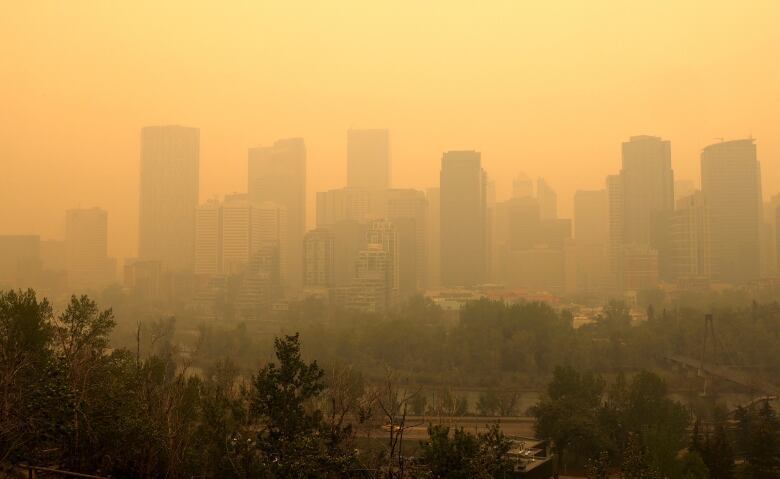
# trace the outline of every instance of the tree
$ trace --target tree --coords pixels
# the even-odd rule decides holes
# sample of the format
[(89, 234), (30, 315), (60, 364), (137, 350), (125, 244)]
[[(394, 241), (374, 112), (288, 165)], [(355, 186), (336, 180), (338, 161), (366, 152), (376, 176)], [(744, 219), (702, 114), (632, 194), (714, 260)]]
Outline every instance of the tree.
[[(0, 462), (10, 459), (17, 459), (27, 451), (35, 450), (39, 442), (52, 437), (57, 432), (48, 427), (45, 434), (40, 428), (52, 424), (48, 416), (65, 405), (63, 399), (62, 369), (54, 363), (48, 346), (52, 332), (52, 307), (46, 299), (38, 301), (33, 290), (21, 291), (0, 291)], [(37, 407), (58, 406), (52, 410), (41, 409)]]
[(429, 439), (421, 444), (419, 463), (431, 478), (463, 479), (478, 478), (504, 478), (512, 471), (512, 463), (507, 456), (512, 444), (503, 435), (497, 426), (491, 426), (487, 432), (475, 435), (466, 432), (461, 428), (451, 430), (448, 426), (432, 425), (428, 429)]
[(299, 335), (275, 339), (275, 352), (278, 363), (271, 363), (260, 369), (253, 378), (250, 402), (250, 411), (261, 430), (257, 438), (257, 447), (268, 470), (275, 477), (328, 477), (348, 471), (355, 457), (340, 449), (341, 443), (349, 431), (344, 429), (343, 434), (333, 435), (324, 421), (322, 411), (307, 407), (325, 390), (324, 371), (314, 362), (308, 364), (301, 359)]
[(601, 451), (604, 440), (600, 433), (597, 418), (604, 387), (604, 380), (590, 373), (580, 373), (570, 367), (559, 367), (554, 370), (553, 378), (547, 389), (547, 394), (533, 407), (533, 414), (536, 418), (536, 433), (539, 437), (552, 439), (559, 462), (565, 469), (569, 452), (581, 460), (593, 456)]
[(764, 401), (757, 411), (753, 415), (751, 429), (748, 433), (749, 437), (747, 445), (746, 458), (747, 466), (746, 471), (749, 477), (757, 479), (774, 478), (780, 476), (780, 422), (768, 401)]

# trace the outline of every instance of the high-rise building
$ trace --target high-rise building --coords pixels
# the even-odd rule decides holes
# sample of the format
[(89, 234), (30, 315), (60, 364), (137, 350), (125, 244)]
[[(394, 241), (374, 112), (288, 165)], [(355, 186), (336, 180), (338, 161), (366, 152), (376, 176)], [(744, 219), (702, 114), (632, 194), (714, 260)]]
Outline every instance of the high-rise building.
[(99, 207), (90, 209), (71, 209), (66, 212), (66, 242), (67, 246), (66, 257), (69, 288), (75, 291), (102, 288), (116, 279), (115, 263), (107, 257), (107, 212)]
[(1, 235), (0, 240), (0, 290), (5, 289), (32, 287), (37, 286), (31, 277), (31, 273), (41, 271), (40, 237), (36, 235)]
[(579, 190), (574, 193), (574, 240), (566, 243), (567, 292), (596, 292), (605, 290), (608, 286), (609, 270), (609, 263), (607, 254), (609, 241), (609, 201), (607, 190)]
[(543, 178), (538, 178), (537, 183), (537, 199), (539, 203), (541, 219), (557, 219), (557, 194), (547, 183)]
[(247, 266), (252, 255), (258, 248), (257, 235), (257, 225), (256, 210), (244, 194), (234, 194), (225, 196), (220, 213), (221, 218), (220, 245), (220, 263), (222, 267), (221, 273), (228, 274), (237, 274), (243, 272)]
[(623, 197), (624, 205), (623, 228), (624, 232), (623, 243), (628, 244), (651, 245), (656, 234), (652, 229), (659, 216), (674, 211), (674, 181), (671, 163), (671, 151), (670, 142), (657, 137), (647, 136), (634, 136), (622, 145), (622, 169), (620, 174), (623, 184)]
[(701, 192), (694, 192), (677, 200), (675, 212), (670, 216), (669, 227), (671, 277), (679, 281), (694, 280), (709, 280), (711, 267), (709, 217), (705, 200)]
[(533, 197), (534, 195), (534, 189), (533, 182), (526, 174), (521, 172), (513, 179), (512, 188), (512, 198)]
[(442, 156), (440, 179), (441, 237), (441, 281), (444, 286), (467, 286), (485, 283), (487, 270), (486, 227), (486, 176), (481, 164), (481, 154), (475, 151), (449, 151)]
[(327, 228), (318, 228), (307, 232), (304, 238), (304, 290), (311, 292), (321, 291), (324, 296), (329, 290), (335, 286), (334, 253), (334, 248), (335, 244), (333, 232)]
[(282, 276), (286, 277), (286, 284), (293, 289), (301, 289), (303, 282), (303, 252), (303, 238), (306, 228), (306, 148), (302, 138), (295, 138), (276, 141), (271, 147), (249, 148), (248, 171), (248, 191), (250, 201), (258, 204), (269, 201), (287, 208), (287, 223), (286, 244), (281, 246), (287, 251), (287, 264), (281, 266), (283, 270)]
[(436, 288), (440, 286), (441, 278), (440, 264), (441, 258), (441, 252), (440, 247), (441, 243), (440, 232), (440, 189), (435, 187), (426, 189), (426, 196), (428, 203), (428, 222), (427, 226), (428, 262), (428, 268), (426, 286), (429, 288)]
[(579, 190), (574, 193), (574, 237), (578, 243), (587, 244), (601, 244), (606, 245), (608, 241), (609, 229), (609, 212), (607, 191), (603, 189), (601, 190)]
[(392, 189), (386, 191), (386, 216), (394, 226), (398, 236), (399, 276), (399, 294), (401, 298), (406, 298), (424, 289), (427, 281), (428, 255), (427, 235), (428, 231), (428, 202), (423, 191), (411, 189)]
[[(622, 144), (622, 168), (619, 176), (609, 176), (607, 188), (610, 213), (609, 231), (610, 241), (610, 258), (617, 288), (627, 288), (625, 281), (628, 276), (621, 263), (626, 257), (634, 258), (637, 251), (655, 250), (655, 256), (661, 276), (668, 276), (668, 219), (674, 208), (674, 179), (671, 164), (671, 151), (670, 142), (654, 136), (634, 136)], [(620, 250), (630, 247), (632, 254), (627, 254)], [(631, 280), (632, 285), (646, 283)]]
[(288, 223), (289, 219), (287, 210), (283, 205), (268, 201), (264, 201), (258, 205), (253, 205), (254, 212), (253, 219), (255, 223), (253, 227), (253, 242), (258, 251), (271, 249), (276, 252), (278, 265), (278, 280), (283, 287), (288, 286), (290, 282), (289, 274), (290, 248), (291, 243), (287, 237), (289, 230)]
[(213, 199), (198, 207), (196, 214), (196, 233), (194, 273), (201, 275), (217, 275), (222, 271), (221, 254), (221, 206), (218, 200)]
[(613, 289), (618, 289), (622, 288), (621, 256), (621, 250), (624, 244), (624, 185), (620, 175), (609, 175), (606, 179), (606, 188), (608, 200), (608, 212), (609, 218), (608, 225), (608, 252), (609, 268), (611, 280), (609, 286)]
[(692, 195), (696, 190), (696, 188), (693, 180), (687, 179), (683, 179), (679, 180), (674, 180), (674, 187), (675, 205), (677, 205), (677, 201), (685, 197)]
[(382, 190), (390, 188), (391, 183), (390, 176), (391, 172), (389, 142), (389, 132), (385, 129), (349, 129), (347, 135), (347, 187), (371, 190)]
[(343, 221), (354, 221), (363, 222), (385, 216), (379, 213), (384, 197), (384, 190), (376, 191), (354, 188), (342, 188), (316, 193), (316, 223), (318, 227), (328, 226)]
[(258, 204), (249, 201), (246, 194), (227, 195), (221, 204), (215, 200), (210, 200), (198, 208), (197, 217), (196, 252), (195, 272), (203, 275), (234, 274), (242, 274), (262, 250), (266, 254), (272, 250), (279, 256), (275, 260), (280, 268), (279, 277), (280, 282), (285, 282), (284, 272), (288, 257), (287, 224), (287, 211), (283, 206), (268, 201)]
[(165, 269), (178, 271), (191, 269), (194, 261), (195, 215), (198, 204), (199, 188), (199, 129), (179, 126), (152, 126), (141, 129), (139, 232), (139, 259), (161, 261)]
[[(386, 220), (374, 220), (368, 224), (367, 237), (367, 241), (369, 248), (380, 246), (385, 253), (385, 264), (382, 269), (386, 272), (384, 281), (386, 308), (395, 302), (398, 298), (400, 280), (399, 271), (399, 240), (397, 231), (394, 225), (390, 222)], [(358, 260), (358, 272), (361, 263)]]
[(751, 138), (717, 143), (704, 148), (701, 154), (701, 168), (702, 192), (709, 209), (711, 238), (712, 272), (713, 279), (733, 283), (740, 283), (758, 278), (761, 271), (761, 258), (762, 198), (760, 165), (757, 158), (755, 141)]

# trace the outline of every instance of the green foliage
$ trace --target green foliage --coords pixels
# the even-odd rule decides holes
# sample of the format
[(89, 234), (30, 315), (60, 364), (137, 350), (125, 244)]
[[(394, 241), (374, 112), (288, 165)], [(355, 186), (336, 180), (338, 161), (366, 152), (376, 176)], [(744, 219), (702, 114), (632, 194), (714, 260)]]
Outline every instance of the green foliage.
[(570, 367), (560, 367), (555, 369), (552, 381), (548, 384), (547, 393), (532, 410), (536, 420), (536, 433), (539, 438), (551, 438), (560, 463), (565, 466), (570, 454), (580, 462), (599, 453), (603, 448), (604, 439), (599, 431), (598, 416), (601, 399), (605, 385), (603, 379), (590, 373), (581, 373)]
[(447, 426), (433, 425), (428, 428), (429, 440), (421, 444), (421, 453), (418, 461), (429, 473), (431, 478), (450, 478), (454, 479), (463, 478), (499, 478), (504, 477), (512, 471), (513, 465), (507, 455), (512, 445), (501, 433), (497, 426), (493, 426), (485, 433), (475, 435), (465, 432), (462, 428), (450, 430)]
[(745, 477), (759, 479), (780, 477), (780, 423), (774, 410), (768, 401), (762, 401), (758, 407), (750, 408), (742, 408), (737, 411), (738, 429), (738, 441), (740, 448), (744, 453), (745, 464), (744, 471)]

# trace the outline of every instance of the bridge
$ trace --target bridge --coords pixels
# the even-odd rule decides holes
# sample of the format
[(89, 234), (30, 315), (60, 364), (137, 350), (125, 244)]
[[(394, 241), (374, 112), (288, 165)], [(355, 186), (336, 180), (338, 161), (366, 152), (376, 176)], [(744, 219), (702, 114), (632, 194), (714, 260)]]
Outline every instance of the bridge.
[(706, 376), (722, 379), (733, 383), (753, 391), (769, 396), (776, 397), (780, 396), (780, 387), (759, 378), (743, 370), (734, 367), (705, 363), (700, 360), (680, 355), (668, 355), (663, 358), (669, 362), (673, 363), (688, 369), (693, 369)]

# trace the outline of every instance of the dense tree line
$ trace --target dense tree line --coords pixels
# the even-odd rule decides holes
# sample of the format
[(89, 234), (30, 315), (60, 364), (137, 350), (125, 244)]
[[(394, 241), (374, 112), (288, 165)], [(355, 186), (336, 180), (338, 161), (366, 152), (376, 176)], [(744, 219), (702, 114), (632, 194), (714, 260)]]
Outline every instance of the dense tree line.
[[(166, 320), (149, 328), (151, 336), (147, 355), (126, 349), (110, 350), (108, 338), (114, 323), (111, 310), (102, 310), (88, 296), (72, 297), (66, 308), (56, 316), (47, 300), (39, 300), (33, 291), (9, 291), (0, 294), (0, 470), (12, 471), (23, 464), (120, 477), (158, 478), (203, 477), (271, 478), (356, 477), (500, 477), (513, 466), (508, 459), (509, 442), (496, 427), (483, 435), (431, 426), (429, 440), (420, 444), (417, 459), (402, 454), (403, 419), (416, 394), (398, 386), (390, 375), (385, 385), (368, 388), (350, 367), (326, 373), (316, 362), (302, 359), (298, 334), (275, 339), (275, 357), (244, 381), (230, 359), (216, 362), (202, 374), (195, 375), (177, 358), (170, 340), (172, 323)], [(376, 453), (364, 453), (355, 446), (355, 428), (390, 423), (390, 445)]]

